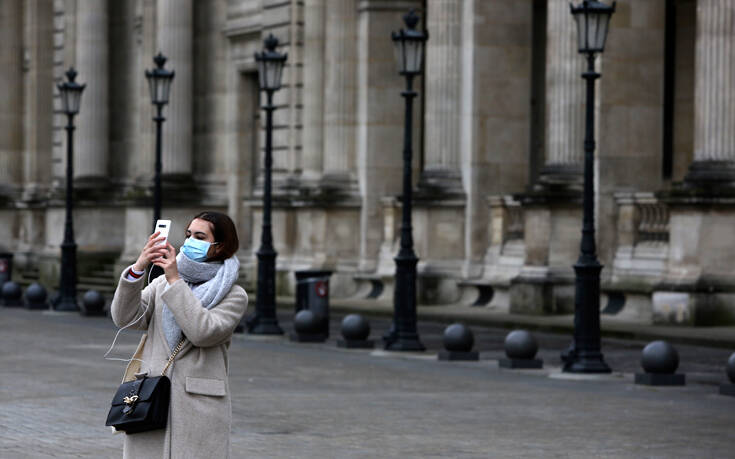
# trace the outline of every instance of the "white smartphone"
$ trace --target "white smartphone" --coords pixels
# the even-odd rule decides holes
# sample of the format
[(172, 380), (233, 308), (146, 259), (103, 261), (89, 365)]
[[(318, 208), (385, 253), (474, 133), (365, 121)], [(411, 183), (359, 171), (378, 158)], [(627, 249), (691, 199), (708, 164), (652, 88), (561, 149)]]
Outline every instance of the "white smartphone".
[(162, 236), (166, 238), (155, 245), (166, 245), (171, 225), (171, 220), (162, 220), (158, 219), (156, 223), (156, 227), (154, 232), (156, 231), (160, 232), (158, 238)]

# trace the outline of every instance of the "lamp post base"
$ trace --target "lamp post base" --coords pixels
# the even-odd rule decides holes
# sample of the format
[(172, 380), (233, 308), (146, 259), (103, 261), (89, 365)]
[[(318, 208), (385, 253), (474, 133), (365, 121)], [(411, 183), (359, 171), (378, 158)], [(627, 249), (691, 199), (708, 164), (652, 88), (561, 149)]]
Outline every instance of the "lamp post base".
[(279, 325), (276, 319), (268, 318), (258, 318), (256, 317), (248, 330), (249, 334), (264, 335), (283, 335), (284, 333), (283, 329)]
[(53, 303), (53, 310), (61, 312), (78, 312), (79, 310), (77, 303), (75, 298), (67, 296), (58, 296)]
[(611, 369), (604, 361), (602, 354), (599, 353), (595, 355), (583, 356), (576, 354), (571, 355), (569, 360), (564, 364), (563, 372), (572, 373), (611, 373)]
[(421, 342), (417, 334), (412, 336), (397, 336), (394, 340), (390, 342), (385, 345), (385, 350), (392, 351), (425, 351), (426, 349), (424, 345)]

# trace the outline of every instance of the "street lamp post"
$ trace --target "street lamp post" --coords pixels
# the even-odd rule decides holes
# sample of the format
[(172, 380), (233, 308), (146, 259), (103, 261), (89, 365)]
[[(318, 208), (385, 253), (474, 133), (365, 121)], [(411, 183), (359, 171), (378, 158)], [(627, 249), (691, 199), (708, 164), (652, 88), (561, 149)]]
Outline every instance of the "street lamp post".
[(258, 65), (260, 89), (266, 93), (266, 105), (262, 107), (266, 114), (266, 124), (263, 195), (263, 210), (261, 240), (261, 245), (257, 252), (258, 266), (258, 272), (255, 315), (247, 321), (248, 330), (250, 334), (278, 335), (283, 333), (276, 316), (275, 290), (276, 286), (275, 272), (277, 253), (274, 248), (271, 225), (271, 186), (272, 164), (272, 118), (275, 107), (273, 103), (273, 93), (281, 88), (281, 77), (284, 64), (288, 55), (277, 52), (278, 39), (271, 34), (264, 41), (265, 49), (261, 52), (255, 54), (255, 59)]
[(392, 33), (392, 39), (394, 43), (399, 73), (406, 77), (406, 89), (401, 94), (405, 99), (404, 144), (403, 151), (403, 185), (401, 239), (399, 252), (395, 258), (396, 268), (395, 280), (393, 329), (389, 335), (385, 337), (385, 349), (396, 351), (423, 351), (426, 347), (421, 343), (417, 330), (416, 297), (416, 268), (418, 259), (413, 249), (411, 214), (412, 210), (412, 122), (413, 100), (418, 94), (413, 89), (413, 79), (421, 73), (424, 42), (428, 39), (428, 34), (415, 29), (420, 19), (412, 9), (403, 19), (407, 28)]
[(162, 124), (165, 119), (163, 116), (163, 106), (168, 103), (170, 88), (175, 72), (163, 68), (167, 59), (160, 51), (153, 59), (157, 67), (152, 70), (146, 70), (145, 73), (149, 86), (150, 95), (152, 104), (156, 106), (157, 111), (153, 119), (156, 124), (156, 136), (154, 186), (154, 206), (153, 227), (155, 232), (155, 222), (161, 218), (161, 206), (162, 196), (161, 192), (162, 152)]
[(586, 0), (576, 6), (571, 6), (571, 12), (577, 24), (579, 45), (579, 52), (587, 56), (588, 69), (581, 75), (586, 81), (586, 125), (584, 145), (584, 154), (583, 224), (579, 258), (574, 266), (576, 276), (575, 283), (575, 301), (574, 340), (571, 348), (566, 356), (563, 371), (574, 373), (609, 373), (611, 370), (605, 362), (601, 350), (599, 297), (600, 293), (600, 274), (602, 267), (597, 258), (596, 251), (594, 219), (594, 189), (593, 176), (595, 143), (594, 136), (594, 116), (595, 80), (601, 76), (595, 70), (595, 55), (603, 52), (610, 18), (615, 9), (615, 2), (610, 6), (598, 1)]
[(66, 126), (67, 136), (66, 198), (65, 232), (61, 248), (61, 271), (59, 289), (59, 293), (54, 302), (54, 309), (58, 311), (79, 311), (76, 300), (77, 293), (76, 288), (76, 244), (74, 239), (73, 222), (73, 133), (75, 129), (73, 118), (79, 112), (82, 92), (87, 84), (79, 84), (74, 81), (78, 73), (71, 66), (66, 73), (67, 81), (58, 84), (63, 111), (67, 116), (68, 121)]

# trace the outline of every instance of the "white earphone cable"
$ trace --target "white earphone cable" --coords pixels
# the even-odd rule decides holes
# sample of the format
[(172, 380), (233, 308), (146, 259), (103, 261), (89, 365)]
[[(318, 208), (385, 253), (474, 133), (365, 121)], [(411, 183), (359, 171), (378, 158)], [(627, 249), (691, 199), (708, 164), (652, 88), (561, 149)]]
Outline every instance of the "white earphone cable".
[[(145, 309), (141, 315), (133, 321), (118, 330), (114, 338), (112, 343), (103, 357), (106, 360), (129, 362), (136, 360), (143, 362), (141, 359), (132, 358), (128, 359), (117, 358), (108, 356), (112, 351), (115, 345), (119, 335), (122, 331), (130, 327), (140, 321), (144, 317), (147, 312), (149, 306), (147, 303)], [(152, 267), (149, 271), (147, 279), (148, 285), (150, 285), (150, 277), (153, 271)]]

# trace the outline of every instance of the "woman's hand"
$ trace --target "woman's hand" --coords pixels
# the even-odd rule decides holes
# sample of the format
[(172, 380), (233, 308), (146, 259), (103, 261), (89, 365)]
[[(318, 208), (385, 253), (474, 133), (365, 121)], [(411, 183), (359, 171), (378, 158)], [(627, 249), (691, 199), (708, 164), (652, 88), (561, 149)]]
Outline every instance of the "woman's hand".
[(158, 243), (165, 240), (165, 237), (159, 237), (160, 232), (158, 231), (149, 236), (148, 240), (141, 252), (137, 260), (133, 266), (134, 270), (139, 272), (145, 270), (153, 260), (160, 258), (166, 254), (166, 247), (163, 245), (155, 245)]
[(172, 284), (180, 279), (177, 267), (176, 258), (176, 252), (173, 246), (168, 242), (165, 247), (165, 252), (163, 257), (153, 260), (153, 264), (162, 268), (166, 279), (169, 284)]

